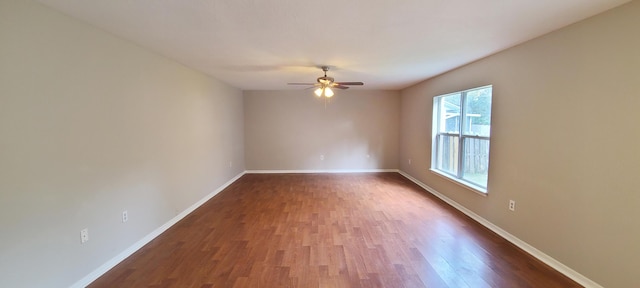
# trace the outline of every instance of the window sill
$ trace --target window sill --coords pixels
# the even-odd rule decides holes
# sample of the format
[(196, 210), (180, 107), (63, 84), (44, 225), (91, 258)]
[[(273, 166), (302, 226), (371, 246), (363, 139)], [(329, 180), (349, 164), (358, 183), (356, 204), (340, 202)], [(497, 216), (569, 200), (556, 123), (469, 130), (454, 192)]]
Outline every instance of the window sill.
[(474, 192), (482, 196), (486, 196), (489, 194), (488, 193), (487, 189), (478, 186), (466, 181), (456, 178), (450, 176), (434, 169), (429, 169), (432, 173), (442, 177), (449, 181), (454, 183), (465, 188)]

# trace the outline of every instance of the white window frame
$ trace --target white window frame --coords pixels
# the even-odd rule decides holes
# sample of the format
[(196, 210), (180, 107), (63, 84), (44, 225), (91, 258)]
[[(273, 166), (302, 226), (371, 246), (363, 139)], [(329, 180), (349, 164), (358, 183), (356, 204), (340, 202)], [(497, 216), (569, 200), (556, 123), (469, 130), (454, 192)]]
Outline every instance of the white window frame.
[[(481, 139), (490, 141), (490, 136), (470, 135), (465, 135), (465, 126), (467, 121), (461, 118), (457, 133), (445, 132), (440, 132), (440, 113), (442, 113), (442, 107), (440, 104), (440, 99), (449, 96), (460, 94), (460, 115), (466, 115), (464, 109), (468, 92), (488, 88), (493, 88), (492, 85), (478, 87), (469, 89), (436, 96), (433, 98), (432, 137), (432, 144), (431, 171), (448, 179), (455, 183), (460, 184), (484, 195), (488, 193), (487, 187), (484, 187), (476, 183), (463, 179), (464, 167), (464, 145), (466, 139)], [(438, 153), (441, 148), (438, 144), (440, 136), (445, 136), (456, 137), (458, 140), (458, 149), (457, 170), (455, 174), (448, 171), (437, 169), (437, 162), (441, 154)], [(487, 159), (487, 170), (489, 163), (489, 159)], [(493, 91), (491, 96), (493, 99)]]

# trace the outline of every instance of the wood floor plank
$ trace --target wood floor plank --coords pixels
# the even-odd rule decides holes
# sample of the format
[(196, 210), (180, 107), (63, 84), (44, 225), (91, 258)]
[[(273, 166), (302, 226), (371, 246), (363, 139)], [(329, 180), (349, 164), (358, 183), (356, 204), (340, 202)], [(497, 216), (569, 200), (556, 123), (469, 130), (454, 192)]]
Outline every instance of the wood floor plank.
[(397, 173), (367, 173), (356, 174), (247, 174), (94, 282), (89, 287), (377, 287), (582, 287), (576, 283), (527, 254), (497, 235), (423, 190)]

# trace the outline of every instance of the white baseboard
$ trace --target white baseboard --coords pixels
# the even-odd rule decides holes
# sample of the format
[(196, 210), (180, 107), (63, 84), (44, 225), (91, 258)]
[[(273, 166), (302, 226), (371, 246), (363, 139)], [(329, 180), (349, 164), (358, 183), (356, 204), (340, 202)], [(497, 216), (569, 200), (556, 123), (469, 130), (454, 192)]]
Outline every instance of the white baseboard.
[(246, 173), (249, 174), (281, 174), (302, 173), (363, 173), (386, 172), (399, 172), (399, 169), (338, 169), (334, 170), (247, 170)]
[(439, 198), (456, 209), (460, 211), (474, 220), (505, 239), (531, 255), (561, 273), (583, 286), (587, 288), (604, 288), (602, 286), (592, 280), (572, 269), (550, 256), (539, 250), (522, 240), (511, 234), (456, 202), (411, 176), (403, 171), (399, 170), (398, 173), (420, 186), (428, 192)]
[(108, 271), (134, 253), (182, 219), (230, 185), (246, 173), (246, 171), (240, 173), (200, 200), (177, 215), (173, 218), (120, 253), (72, 285), (71, 288), (84, 288)]

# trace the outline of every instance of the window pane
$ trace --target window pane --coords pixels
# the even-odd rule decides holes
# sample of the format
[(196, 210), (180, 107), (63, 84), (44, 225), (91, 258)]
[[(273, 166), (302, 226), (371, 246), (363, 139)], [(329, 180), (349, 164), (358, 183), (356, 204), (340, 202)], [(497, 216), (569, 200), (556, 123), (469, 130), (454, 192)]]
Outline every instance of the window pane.
[(484, 88), (468, 91), (465, 98), (465, 124), (463, 133), (466, 135), (490, 136), (491, 113), (492, 89), (491, 87), (486, 87)]
[(453, 175), (457, 175), (458, 162), (459, 152), (458, 154), (459, 144), (458, 146), (459, 137), (455, 136), (443, 135), (438, 135), (437, 147), (438, 151), (436, 169), (453, 174)]
[(464, 145), (463, 152), (464, 156), (463, 163), (463, 179), (485, 188), (487, 187), (489, 155), (489, 145), (490, 141), (485, 139), (471, 138), (466, 137), (463, 139)]
[(440, 125), (440, 132), (451, 133), (459, 133), (460, 125), (460, 113), (461, 93), (438, 97), (440, 98), (440, 111), (439, 115), (440, 117), (439, 121)]

